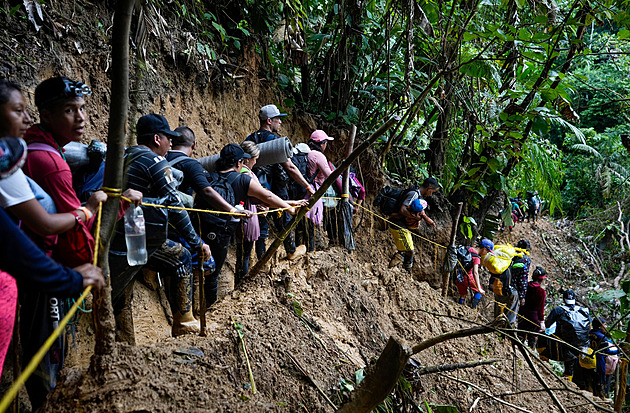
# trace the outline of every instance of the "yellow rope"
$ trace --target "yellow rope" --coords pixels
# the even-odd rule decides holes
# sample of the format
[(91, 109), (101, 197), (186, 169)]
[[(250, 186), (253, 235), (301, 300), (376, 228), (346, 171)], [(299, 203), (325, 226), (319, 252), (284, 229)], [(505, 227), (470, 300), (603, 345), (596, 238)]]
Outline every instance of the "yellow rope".
[[(79, 307), (91, 291), (93, 286), (89, 285), (83, 292), (70, 309), (64, 318), (60, 322), (58, 326), (48, 338), (31, 360), (22, 373), (11, 386), (0, 402), (0, 413), (6, 412), (11, 403), (32, 373), (33, 373), (48, 351), (62, 332)], [(100, 240), (100, 231), (101, 223), (102, 209), (99, 205), (97, 216), (95, 244), (96, 246), (94, 253), (93, 260), (93, 265), (97, 265), (98, 255), (98, 248)]]
[[(212, 214), (219, 214), (235, 216), (242, 217), (246, 217), (246, 214), (238, 212), (215, 211), (211, 210), (194, 208), (190, 208), (164, 205), (142, 202), (143, 206), (176, 210), (183, 210), (192, 212), (196, 212)], [(128, 202), (132, 203), (133, 201), (119, 193), (113, 192), (108, 192), (112, 189), (102, 187), (101, 189), (109, 196), (122, 199)], [(289, 206), (291, 207), (280, 208), (254, 213), (251, 215), (261, 215), (269, 213), (280, 212), (288, 210), (292, 208), (298, 208), (300, 207)]]

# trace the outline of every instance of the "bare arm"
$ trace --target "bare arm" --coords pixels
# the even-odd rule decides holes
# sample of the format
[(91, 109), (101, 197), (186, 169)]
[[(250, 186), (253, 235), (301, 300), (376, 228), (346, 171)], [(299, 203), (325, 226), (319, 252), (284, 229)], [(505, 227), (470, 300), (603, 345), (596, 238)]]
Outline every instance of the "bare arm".
[(49, 214), (35, 198), (30, 200), (8, 208), (6, 209), (27, 225), (29, 229), (42, 236), (59, 234), (67, 231), (73, 228), (76, 223), (76, 219), (74, 215), (70, 213)]
[(479, 265), (474, 264), (472, 269), (474, 278), (475, 281), (478, 289), (481, 294), (485, 294), (485, 292), (482, 287), (480, 282), (479, 273)]
[(282, 163), (282, 165), (285, 169), (289, 176), (295, 180), (299, 184), (306, 189), (310, 195), (313, 195), (315, 192), (313, 187), (308, 183), (299, 170), (291, 160), (287, 160), (286, 162)]
[(436, 225), (434, 221), (427, 216), (424, 210), (420, 212), (420, 214), (427, 224), (433, 226), (431, 227), (436, 228)]
[[(259, 182), (251, 181), (248, 190), (248, 196), (256, 198), (265, 204), (271, 207), (280, 208), (290, 208), (291, 205), (260, 185)], [(294, 207), (287, 211), (292, 214), (296, 211)]]

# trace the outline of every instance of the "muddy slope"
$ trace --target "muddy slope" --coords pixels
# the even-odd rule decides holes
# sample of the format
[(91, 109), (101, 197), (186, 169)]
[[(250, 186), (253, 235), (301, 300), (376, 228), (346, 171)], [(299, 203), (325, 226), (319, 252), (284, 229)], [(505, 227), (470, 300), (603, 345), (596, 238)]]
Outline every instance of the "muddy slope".
[[(400, 269), (386, 269), (387, 249), (391, 248), (388, 233), (376, 231), (371, 235), (360, 232), (358, 250), (350, 254), (338, 247), (315, 252), (294, 264), (279, 258), (271, 270), (247, 281), (240, 289), (226, 294), (208, 313), (209, 324), (208, 337), (188, 336), (176, 339), (167, 337), (166, 323), (150, 290), (142, 285), (137, 291), (135, 306), (137, 331), (144, 331), (144, 343), (135, 347), (120, 345), (115, 355), (99, 360), (96, 373), (85, 366), (65, 370), (58, 389), (51, 395), (45, 411), (109, 411), (120, 412), (143, 411), (219, 411), (224, 412), (299, 411), (322, 412), (333, 410), (313, 383), (337, 406), (341, 401), (340, 385), (343, 379), (354, 380), (355, 372), (376, 360), (391, 335), (411, 344), (445, 332), (485, 322), (481, 314), (455, 303), (453, 298), (444, 299), (425, 282), (418, 281)], [(501, 397), (506, 401), (531, 411), (556, 411), (550, 398), (543, 392), (527, 392), (541, 387), (520, 355), (515, 354), (508, 341), (499, 339), (495, 333), (444, 343), (415, 356), (415, 361), (421, 366), (497, 358), (502, 360), (491, 365), (448, 373), (417, 377), (411, 380), (411, 390), (416, 401), (452, 405), (463, 411), (489, 412), (510, 410), (484, 394), (524, 393)], [(581, 397), (565, 392), (557, 394), (571, 412), (592, 411)], [(234, 327), (234, 322), (241, 324), (257, 392), (253, 395), (241, 341)], [(542, 365), (537, 365), (551, 387), (560, 387), (559, 378), (547, 373)], [(154, 302), (151, 318), (141, 314), (147, 302)]]

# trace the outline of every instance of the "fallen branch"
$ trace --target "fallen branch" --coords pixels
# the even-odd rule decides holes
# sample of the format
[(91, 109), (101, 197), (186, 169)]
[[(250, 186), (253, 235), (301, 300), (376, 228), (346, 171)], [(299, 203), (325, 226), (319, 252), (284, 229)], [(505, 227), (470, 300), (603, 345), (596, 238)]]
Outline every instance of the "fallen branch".
[[(449, 379), (466, 385), (476, 389), (490, 398), (496, 401), (501, 404), (508, 406), (516, 410), (527, 413), (534, 413), (534, 412), (508, 402), (497, 397), (493, 395), (487, 391), (476, 385), (472, 383), (446, 374), (441, 375)], [(477, 399), (473, 405), (477, 405), (478, 399)]]
[(316, 388), (319, 392), (326, 400), (333, 409), (337, 410), (337, 407), (330, 399), (321, 388), (315, 381), (304, 369), (294, 357), (286, 350), (285, 353), (298, 369)]
[(493, 332), (499, 323), (505, 323), (505, 317), (499, 317), (491, 324), (446, 333), (423, 341), (409, 348), (391, 336), (385, 348), (374, 365), (367, 368), (365, 377), (357, 389), (350, 394), (350, 400), (339, 408), (338, 413), (368, 413), (378, 406), (392, 391), (409, 360), (411, 356), (442, 342), (454, 339)]
[(513, 341), (519, 349), (521, 353), (525, 359), (530, 368), (539, 382), (547, 392), (553, 401), (563, 413), (567, 413), (567, 411), (541, 375), (537, 369), (525, 347), (520, 341)]
[(547, 254), (552, 257), (559, 267), (564, 270), (564, 265), (556, 258), (556, 254), (552, 253), (553, 251), (549, 244), (548, 244), (546, 239), (544, 233), (541, 233), (541, 237), (549, 253)]
[(465, 362), (448, 364), (435, 366), (422, 367), (417, 369), (415, 373), (419, 375), (424, 375), (456, 370), (475, 367), (479, 366), (484, 365), (492, 364), (501, 361), (501, 359), (488, 359), (486, 360), (482, 360)]

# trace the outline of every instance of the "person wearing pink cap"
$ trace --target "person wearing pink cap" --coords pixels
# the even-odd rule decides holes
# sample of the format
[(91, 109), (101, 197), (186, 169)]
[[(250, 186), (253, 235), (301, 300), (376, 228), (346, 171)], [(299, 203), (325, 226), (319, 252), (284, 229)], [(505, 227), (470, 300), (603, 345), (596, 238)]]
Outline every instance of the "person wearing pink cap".
[[(328, 142), (335, 139), (326, 134), (323, 130), (314, 130), (310, 136), (308, 144), (311, 151), (308, 154), (308, 169), (309, 175), (314, 177), (313, 182), (315, 189), (319, 188), (332, 172), (333, 170), (324, 153), (328, 146)], [(330, 211), (325, 218), (324, 213), (324, 205), (321, 198), (307, 214), (307, 217), (312, 220), (315, 225), (320, 225), (324, 222), (330, 241), (336, 240), (338, 231), (336, 224), (338, 222), (333, 215), (333, 211)], [(342, 187), (341, 179), (338, 178), (334, 185), (339, 194)]]

